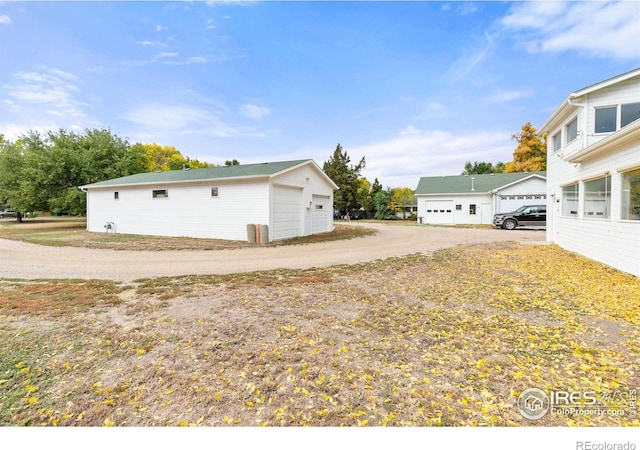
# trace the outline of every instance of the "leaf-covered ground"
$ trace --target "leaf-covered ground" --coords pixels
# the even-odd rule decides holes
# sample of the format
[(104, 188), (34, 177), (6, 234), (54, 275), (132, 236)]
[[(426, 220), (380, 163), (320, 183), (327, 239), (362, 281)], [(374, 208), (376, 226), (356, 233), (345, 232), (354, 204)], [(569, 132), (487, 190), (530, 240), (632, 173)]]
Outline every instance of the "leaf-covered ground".
[[(358, 265), (306, 270), (281, 270), (233, 275), (148, 279), (126, 287), (107, 282), (74, 280), (30, 282), (4, 279), (0, 287), (0, 425), (115, 426), (169, 425), (174, 426), (362, 426), (567, 425), (640, 426), (640, 419), (632, 416), (630, 389), (640, 388), (640, 280), (564, 251), (553, 245), (521, 245), (505, 243), (444, 249), (429, 256), (417, 255)], [(515, 406), (519, 394), (528, 388), (628, 395), (609, 399), (609, 404), (626, 402), (625, 416), (548, 415), (534, 422), (522, 417)]]

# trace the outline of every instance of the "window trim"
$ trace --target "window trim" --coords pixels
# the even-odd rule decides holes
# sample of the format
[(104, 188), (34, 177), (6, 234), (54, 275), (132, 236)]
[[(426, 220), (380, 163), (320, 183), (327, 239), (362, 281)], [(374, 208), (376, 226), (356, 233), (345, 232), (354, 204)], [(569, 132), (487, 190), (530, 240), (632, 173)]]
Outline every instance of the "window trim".
[(631, 223), (635, 223), (640, 224), (640, 204), (638, 210), (638, 218), (624, 217), (626, 215), (631, 216), (631, 191), (630, 193), (631, 186), (629, 186), (628, 203), (626, 206), (626, 212), (625, 209), (625, 204), (624, 200), (625, 192), (624, 179), (625, 175), (634, 172), (640, 172), (640, 166), (633, 166), (635, 167), (626, 168), (623, 170), (619, 170), (620, 182), (620, 220), (626, 222)]
[[(605, 173), (598, 176), (587, 178), (582, 183), (583, 187), (582, 210), (582, 218), (587, 219), (611, 220), (612, 216), (611, 212), (612, 194), (611, 186), (612, 182), (612, 178), (611, 173)], [(587, 199), (588, 192), (597, 192), (595, 191), (587, 191), (587, 184), (605, 179), (605, 197), (604, 201), (606, 206), (602, 215), (597, 215), (597, 211), (593, 211), (596, 213), (587, 214), (587, 201), (591, 199)]]
[[(569, 218), (579, 218), (580, 194), (580, 181), (574, 181), (574, 182), (561, 186), (561, 206), (560, 217)], [(566, 214), (565, 207), (565, 189), (570, 187), (575, 187), (575, 201), (576, 207), (575, 214)]]
[[(576, 115), (574, 118), (565, 125), (566, 136), (566, 140), (567, 140), (566, 144), (568, 144), (572, 142), (578, 138), (578, 118)], [(571, 124), (575, 124), (575, 135), (572, 139), (571, 137), (570, 130), (569, 132)]]
[[(618, 127), (619, 121), (619, 104), (614, 105), (606, 105), (602, 106), (594, 107), (594, 135), (603, 135), (616, 132), (620, 128)], [(597, 112), (600, 110), (604, 110), (606, 109), (614, 109), (615, 111), (614, 129), (609, 131), (597, 131)]]
[[(153, 199), (157, 199), (168, 198), (169, 197), (168, 190), (169, 189), (155, 189), (153, 190), (152, 191), (152, 197)], [(165, 194), (160, 194), (162, 192)]]
[(562, 130), (557, 130), (559, 131), (552, 136), (553, 150), (555, 151), (559, 151), (562, 147)]

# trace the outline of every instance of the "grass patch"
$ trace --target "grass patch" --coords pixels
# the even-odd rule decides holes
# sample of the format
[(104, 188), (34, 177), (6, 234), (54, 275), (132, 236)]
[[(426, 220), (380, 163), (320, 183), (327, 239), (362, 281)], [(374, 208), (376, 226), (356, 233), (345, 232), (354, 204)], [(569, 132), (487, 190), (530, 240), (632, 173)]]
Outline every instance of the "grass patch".
[[(530, 387), (574, 391), (620, 395), (640, 385), (637, 368), (640, 363), (640, 280), (549, 245), (541, 246), (498, 243), (463, 246), (420, 255), (318, 269), (266, 271), (218, 276), (194, 276), (139, 280), (123, 289), (74, 280), (59, 282), (76, 300), (60, 298), (59, 307), (17, 307), (8, 301), (0, 306), (0, 337), (5, 345), (0, 354), (0, 425), (34, 424), (96, 426), (524, 426), (640, 426), (640, 418), (628, 416), (547, 415), (536, 422), (520, 416), (515, 404), (521, 392)], [(54, 282), (10, 281), (2, 292), (3, 297), (14, 289), (33, 289), (44, 303)], [(88, 294), (103, 290), (118, 298), (91, 307)]]
[(123, 290), (115, 283), (110, 281), (90, 280), (86, 281), (80, 280), (57, 280), (33, 282), (5, 281), (0, 282), (0, 308), (30, 314), (46, 312), (53, 314), (67, 314), (73, 311), (86, 310), (101, 305), (113, 306), (119, 303), (117, 295)]
[[(39, 245), (59, 247), (78, 247), (117, 250), (150, 251), (183, 250), (218, 250), (244, 248), (255, 246), (243, 241), (236, 241), (179, 237), (166, 237), (134, 235), (130, 234), (92, 233), (86, 231), (86, 220), (80, 219), (34, 219), (22, 223), (12, 222), (0, 222), (0, 238), (18, 240)], [(337, 224), (332, 232), (294, 238), (261, 245), (271, 247), (310, 244), (363, 237), (375, 234), (375, 229)]]

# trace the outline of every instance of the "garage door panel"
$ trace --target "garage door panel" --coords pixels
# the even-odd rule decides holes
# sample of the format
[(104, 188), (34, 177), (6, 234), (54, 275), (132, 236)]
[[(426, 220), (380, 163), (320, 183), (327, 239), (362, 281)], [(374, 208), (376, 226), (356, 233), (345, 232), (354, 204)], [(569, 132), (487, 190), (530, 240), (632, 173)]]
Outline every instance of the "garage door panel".
[(520, 207), (526, 205), (531, 205), (546, 204), (546, 194), (524, 194), (522, 195), (499, 195), (498, 200), (497, 213), (513, 212)]
[(271, 232), (273, 240), (292, 238), (301, 235), (302, 214), (302, 190), (297, 188), (291, 188), (278, 186), (274, 186), (273, 195), (274, 195), (273, 210), (273, 226)]
[(423, 222), (433, 224), (453, 224), (453, 201), (426, 201), (425, 210), (425, 218)]
[(321, 233), (331, 231), (332, 227), (332, 214), (330, 198), (323, 196), (316, 196), (314, 195), (312, 199), (313, 208), (312, 213), (312, 233)]

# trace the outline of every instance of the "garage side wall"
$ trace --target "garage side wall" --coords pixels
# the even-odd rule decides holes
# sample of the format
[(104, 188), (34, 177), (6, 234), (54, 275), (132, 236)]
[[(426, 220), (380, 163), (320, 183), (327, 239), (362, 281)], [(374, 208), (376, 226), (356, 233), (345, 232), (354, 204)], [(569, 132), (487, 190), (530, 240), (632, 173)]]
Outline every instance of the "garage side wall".
[(493, 215), (492, 202), (492, 196), (489, 194), (477, 194), (473, 195), (465, 194), (451, 194), (449, 195), (417, 195), (418, 217), (422, 218), (423, 223), (432, 224), (443, 224), (447, 225), (458, 224), (491, 224)]
[[(220, 183), (210, 182), (187, 185), (156, 185), (152, 186), (95, 188), (88, 191), (87, 221), (88, 231), (97, 232), (106, 232), (105, 224), (111, 223), (115, 232), (146, 235), (206, 238), (246, 241), (246, 225), (250, 223), (267, 224), (269, 219), (269, 191), (267, 182), (241, 183)], [(166, 190), (167, 197), (153, 198), (153, 190)]]
[[(289, 188), (295, 188), (301, 190), (299, 210), (300, 224), (299, 234), (304, 236), (333, 230), (333, 188), (311, 165), (305, 165), (280, 175), (272, 179), (272, 194), (284, 187)], [(275, 208), (274, 200), (272, 195), (272, 208)], [(274, 236), (280, 235), (274, 230)], [(273, 222), (270, 226), (273, 230)], [(285, 237), (294, 237), (289, 235)]]

